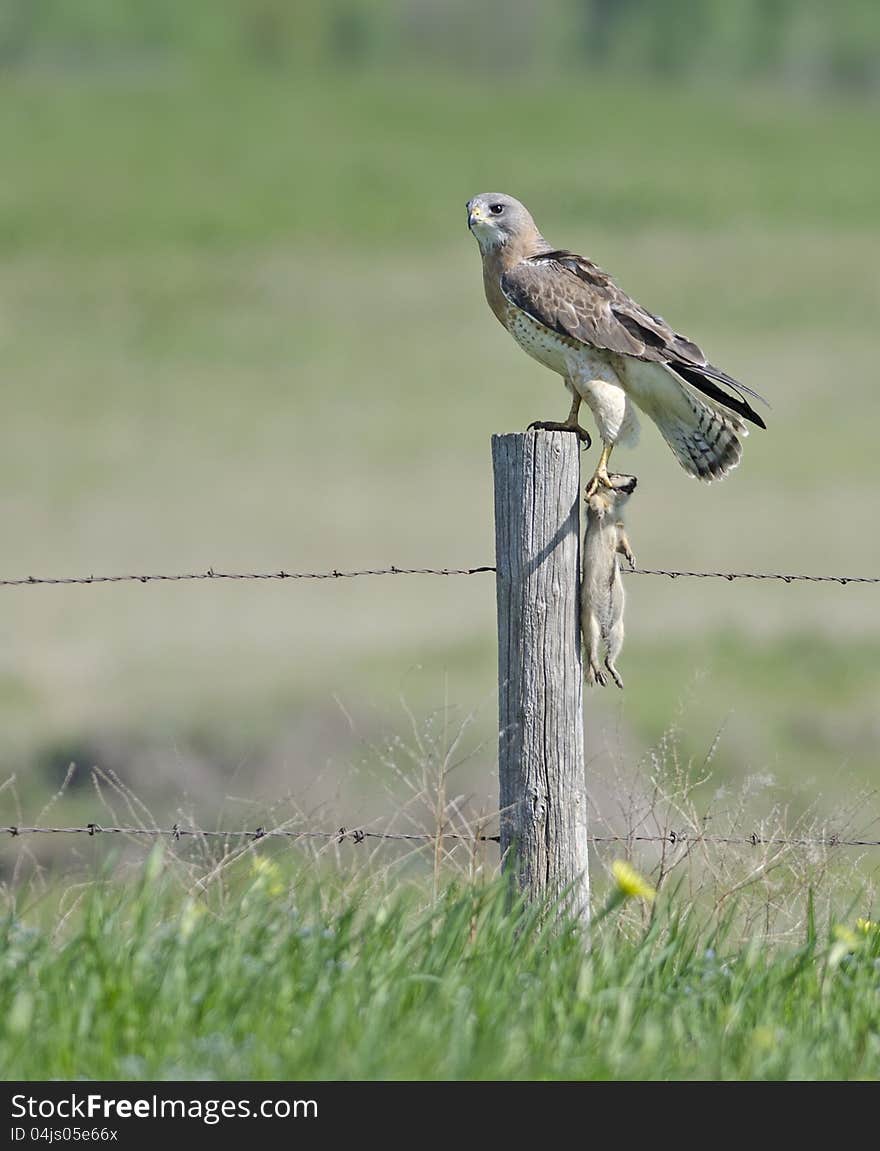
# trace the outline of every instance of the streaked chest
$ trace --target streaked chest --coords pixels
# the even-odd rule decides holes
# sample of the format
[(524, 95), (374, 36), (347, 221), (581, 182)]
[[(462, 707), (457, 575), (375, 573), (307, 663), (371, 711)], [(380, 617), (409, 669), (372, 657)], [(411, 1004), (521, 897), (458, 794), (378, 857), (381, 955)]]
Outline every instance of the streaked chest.
[(563, 375), (568, 375), (573, 361), (582, 347), (578, 341), (562, 336), (536, 321), (520, 309), (507, 303), (505, 317), (503, 321), (508, 330), (525, 352), (550, 369)]

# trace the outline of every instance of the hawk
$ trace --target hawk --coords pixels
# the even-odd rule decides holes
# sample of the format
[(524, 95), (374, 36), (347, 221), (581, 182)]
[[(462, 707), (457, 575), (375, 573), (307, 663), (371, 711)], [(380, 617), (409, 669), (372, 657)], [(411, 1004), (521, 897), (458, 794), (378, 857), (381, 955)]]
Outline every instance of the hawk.
[(745, 420), (763, 428), (767, 426), (745, 397), (767, 403), (760, 395), (709, 363), (699, 347), (627, 296), (602, 269), (588, 259), (565, 249), (554, 249), (541, 234), (527, 208), (513, 197), (499, 193), (482, 193), (467, 202), (468, 224), (481, 249), (485, 295), (495, 316), (528, 354), (562, 376), (574, 400), (565, 422), (538, 421), (529, 426), (576, 432), (590, 446), (590, 437), (577, 420), (582, 400), (590, 407), (604, 445), (587, 494), (601, 485), (609, 488), (608, 463), (614, 444), (636, 442), (638, 431), (637, 408), (652, 419), (686, 473), (705, 481), (720, 479), (739, 463), (742, 453), (740, 438), (748, 434)]

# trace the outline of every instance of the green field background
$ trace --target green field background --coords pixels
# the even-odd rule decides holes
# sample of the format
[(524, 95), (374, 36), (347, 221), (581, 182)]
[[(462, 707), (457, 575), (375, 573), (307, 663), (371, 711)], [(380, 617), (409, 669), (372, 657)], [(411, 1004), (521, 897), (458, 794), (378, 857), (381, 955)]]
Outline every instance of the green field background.
[[(17, 4), (0, 2), (0, 514), (3, 576), (484, 564), (493, 560), (489, 437), (568, 410), (560, 381), (521, 354), (488, 312), (463, 204), (476, 191), (502, 189), (526, 201), (550, 241), (585, 253), (772, 403), (767, 430), (750, 436), (741, 469), (721, 485), (702, 487), (685, 477), (650, 424), (638, 449), (615, 462), (641, 479), (629, 516), (634, 548), (643, 567), (878, 575), (877, 474), (880, 173), (875, 6), (840, 4), (832, 27), (815, 5), (744, 5), (754, 22), (737, 24), (720, 4), (695, 24), (687, 4), (628, 5), (623, 24), (598, 5), (510, 5), (462, 6), (387, 4)], [(470, 719), (460, 793), (491, 805), (495, 792), (495, 626), (492, 576), (465, 578), (0, 589), (0, 770), (16, 784), (0, 794), (5, 820), (34, 817), (74, 761), (80, 772), (65, 801), (69, 817), (102, 817), (86, 776), (91, 765), (116, 772), (165, 820), (180, 811), (235, 822), (287, 795), (303, 810), (348, 824), (389, 813), (382, 775), (409, 754), (396, 743), (428, 728), (440, 740)], [(614, 765), (634, 765), (669, 732), (683, 758), (704, 756), (718, 732), (715, 784), (766, 787), (768, 802), (836, 811), (873, 786), (880, 719), (880, 594), (875, 588), (630, 579), (623, 693), (591, 693), (585, 714), (591, 787), (607, 793)]]

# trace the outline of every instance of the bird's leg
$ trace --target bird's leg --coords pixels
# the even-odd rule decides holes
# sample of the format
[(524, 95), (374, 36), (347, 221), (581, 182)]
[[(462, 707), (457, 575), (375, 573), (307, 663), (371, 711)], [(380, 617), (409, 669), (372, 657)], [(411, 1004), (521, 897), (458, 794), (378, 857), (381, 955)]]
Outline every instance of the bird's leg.
[(594, 494), (600, 485), (610, 489), (612, 487), (607, 468), (608, 463), (614, 444), (603, 440), (603, 448), (595, 471), (585, 490), (585, 497), (588, 498)]
[(548, 421), (534, 421), (528, 426), (528, 430), (538, 429), (575, 432), (588, 449), (591, 445), (591, 438), (588, 432), (578, 423), (578, 415), (582, 397), (575, 391), (569, 414), (564, 422)]

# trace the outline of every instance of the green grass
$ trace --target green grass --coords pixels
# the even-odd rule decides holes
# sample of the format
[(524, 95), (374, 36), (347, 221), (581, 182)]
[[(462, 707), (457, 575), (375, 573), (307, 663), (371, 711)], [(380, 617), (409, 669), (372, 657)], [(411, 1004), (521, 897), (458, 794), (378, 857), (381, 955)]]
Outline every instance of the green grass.
[[(809, 804), (821, 796), (820, 806), (844, 802), (872, 780), (876, 758), (876, 698), (880, 645), (871, 637), (836, 645), (805, 631), (770, 640), (746, 639), (731, 630), (712, 633), (701, 642), (641, 643), (636, 639), (630, 652), (627, 685), (633, 696), (626, 713), (643, 742), (653, 747), (672, 728), (683, 755), (699, 760), (720, 731), (715, 770), (722, 779), (733, 780), (763, 770), (773, 775), (777, 796), (785, 795), (799, 804)], [(830, 777), (828, 765), (837, 764), (837, 779)]]
[(689, 92), (628, 82), (573, 80), (536, 88), (496, 77), (491, 84), (432, 75), (351, 79), (337, 73), (262, 77), (244, 73), (177, 73), (160, 69), (132, 75), (10, 74), (0, 78), (0, 133), (5, 151), (0, 247), (10, 250), (133, 250), (178, 245), (199, 250), (303, 241), (403, 249), (448, 243), (450, 228), (462, 226), (465, 199), (481, 189), (507, 189), (542, 207), (542, 217), (572, 227), (647, 229), (663, 226), (714, 228), (764, 220), (782, 228), (823, 225), (850, 230), (877, 224), (875, 112), (871, 103), (804, 103), (765, 93)]
[(831, 1079), (880, 1077), (880, 933), (815, 929), (803, 894), (801, 939), (792, 945), (733, 938), (730, 916), (681, 915), (678, 896), (660, 897), (653, 923), (644, 914), (612, 912), (600, 925), (588, 951), (573, 927), (542, 928), (535, 913), (508, 908), (499, 887), (450, 887), (431, 905), (414, 886), (388, 892), (295, 875), (271, 863), (241, 862), (224, 894), (193, 899), (180, 892), (179, 877), (154, 852), (138, 880), (92, 885), (62, 924), (44, 907), (5, 916), (0, 938), (0, 1074), (17, 1078), (307, 1079), (311, 1078), (514, 1079)]

